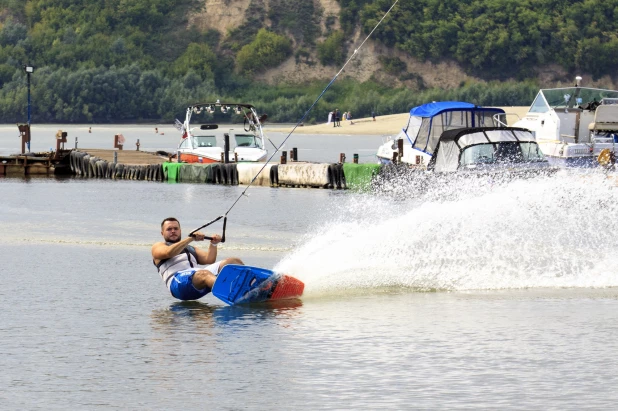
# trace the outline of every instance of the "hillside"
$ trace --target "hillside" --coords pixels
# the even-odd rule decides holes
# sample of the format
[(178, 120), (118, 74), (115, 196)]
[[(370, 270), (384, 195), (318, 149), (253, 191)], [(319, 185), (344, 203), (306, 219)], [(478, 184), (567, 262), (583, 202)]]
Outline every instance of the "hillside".
[[(438, 87), (454, 88), (467, 81), (480, 81), (476, 77), (466, 74), (456, 62), (446, 60), (438, 62), (420, 61), (401, 51), (370, 39), (342, 74), (342, 78), (348, 77), (363, 82), (373, 78), (390, 86), (399, 87), (403, 86), (417, 88), (420, 80), (428, 88)], [(188, 21), (189, 26), (194, 25), (201, 31), (215, 30), (221, 34), (224, 41), (226, 37), (249, 18), (250, 6), (255, 0), (204, 0), (204, 10), (191, 12)], [(271, 68), (255, 76), (256, 80), (270, 84), (287, 83), (301, 83), (312, 80), (329, 81), (338, 71), (340, 67), (322, 65), (314, 49), (305, 59), (299, 61), (295, 56), (290, 56), (278, 67)], [(340, 30), (339, 17), (342, 8), (337, 0), (314, 0), (323, 13), (320, 22), (320, 27), (323, 33), (327, 33), (326, 20), (334, 20), (331, 30)], [(405, 63), (407, 72), (417, 74), (411, 80), (401, 80), (398, 76), (385, 73), (379, 60), (380, 56), (399, 59)], [(346, 50), (351, 51), (366, 38), (358, 26), (345, 44)], [(323, 34), (318, 40), (323, 42), (326, 38)], [(269, 26), (270, 22), (266, 18), (265, 25)], [(268, 11), (268, 2), (264, 5)]]
[[(0, 0), (0, 121), (14, 122), (24, 114), (27, 91), (23, 66), (29, 64), (36, 68), (32, 76), (33, 114), (38, 121), (65, 122), (170, 121), (182, 115), (184, 106), (191, 101), (222, 98), (243, 99), (269, 113), (271, 121), (288, 122), (299, 119), (392, 4), (392, 0), (111, 0)], [(307, 124), (318, 120), (334, 106), (345, 107), (360, 116), (406, 112), (411, 106), (432, 100), (457, 99), (488, 105), (528, 105), (538, 88), (572, 83), (575, 74), (583, 76), (583, 85), (616, 88), (618, 54), (618, 0), (474, 0), (446, 3), (441, 0), (400, 1), (305, 120)]]
[[(584, 83), (591, 85), (600, 85), (610, 88), (615, 88), (615, 64), (604, 66), (592, 63), (600, 58), (607, 57), (608, 63), (618, 63), (618, 58), (613, 53), (618, 50), (617, 35), (599, 31), (610, 23), (616, 29), (613, 18), (618, 16), (618, 0), (609, 0), (592, 10), (579, 2), (567, 2), (571, 7), (571, 13), (565, 8), (564, 15), (558, 17), (555, 9), (562, 1), (541, 1), (535, 6), (526, 1), (521, 2), (519, 7), (513, 8), (511, 1), (475, 1), (477, 7), (483, 7), (485, 12), (495, 11), (496, 21), (489, 25), (498, 33), (494, 36), (489, 32), (478, 44), (479, 54), (491, 49), (495, 53), (501, 48), (510, 52), (542, 55), (548, 41), (544, 39), (528, 45), (520, 33), (515, 33), (514, 45), (509, 44), (500, 19), (515, 20), (517, 16), (523, 16), (524, 22), (511, 22), (525, 30), (537, 30), (537, 27), (524, 28), (523, 24), (532, 20), (529, 15), (536, 6), (540, 11), (549, 9), (554, 20), (562, 20), (566, 30), (576, 30), (581, 33), (581, 38), (577, 41), (579, 49), (570, 47), (564, 50), (574, 52), (570, 62), (567, 55), (553, 61), (547, 58), (526, 59), (536, 63), (534, 67), (521, 67), (529, 62), (518, 56), (513, 66), (506, 61), (504, 70), (498, 76), (502, 81), (523, 80), (519, 72), (524, 72), (526, 79), (549, 85), (564, 82), (570, 83), (575, 73), (584, 76)], [(419, 42), (427, 49), (419, 53), (426, 58), (418, 58), (403, 49), (417, 50), (418, 46), (390, 46), (373, 36), (341, 77), (350, 77), (362, 82), (373, 79), (393, 87), (430, 88), (455, 88), (466, 82), (485, 81), (496, 77), (494, 72), (490, 76), (480, 63), (463, 64), (447, 52), (434, 56), (436, 48), (427, 42)], [(220, 32), (224, 41), (238, 27), (251, 18), (251, 6), (256, 4), (257, 0), (202, 0), (206, 3), (204, 11), (191, 13), (189, 24), (194, 24), (203, 32), (211, 29)], [(300, 83), (309, 80), (328, 80), (338, 71), (339, 65), (322, 65), (315, 49), (302, 60), (292, 55), (276, 67), (270, 68), (255, 76), (256, 80), (274, 84), (285, 82)], [(341, 30), (342, 4), (347, 4), (346, 0), (313, 0), (317, 8), (322, 10), (319, 22), (322, 35), (317, 39), (317, 43), (325, 41), (329, 32)], [(367, 24), (361, 20), (350, 30), (343, 46), (344, 56), (348, 57), (367, 35)], [(388, 73), (380, 59), (391, 59), (402, 62), (405, 68), (395, 73)], [(436, 7), (437, 1), (420, 1), (409, 7), (422, 8), (423, 3), (427, 6), (424, 10), (425, 17), (438, 17), (436, 12), (426, 11)], [(393, 25), (393, 19), (401, 18), (404, 13), (396, 7), (382, 24), (383, 28)], [(600, 35), (587, 44), (586, 31), (577, 26), (588, 24), (598, 29), (590, 33)], [(381, 16), (391, 3), (384, 1), (358, 1), (360, 5), (382, 4), (382, 9), (376, 14)], [(544, 36), (552, 36), (551, 26), (559, 27), (559, 23), (549, 24), (539, 19), (540, 23), (547, 24), (548, 33), (529, 33)], [(267, 15), (272, 5), (278, 2), (265, 0), (261, 2)], [(588, 15), (570, 21), (578, 10)], [(272, 22), (266, 17), (261, 23), (266, 27), (272, 27)], [(606, 13), (602, 23), (596, 15), (600, 12)], [(492, 37), (500, 36), (500, 40), (491, 45)], [(424, 33), (432, 40), (436, 40), (433, 33)], [(481, 14), (481, 24), (490, 22)], [(512, 17), (503, 15), (511, 9)], [(592, 62), (584, 62), (586, 54)], [(580, 61), (579, 66), (571, 64), (576, 60)], [(295, 50), (303, 45), (294, 43)], [(475, 16), (479, 14), (478, 10), (470, 14)], [(453, 14), (457, 15), (458, 10), (453, 9)], [(559, 43), (555, 38), (551, 43)]]

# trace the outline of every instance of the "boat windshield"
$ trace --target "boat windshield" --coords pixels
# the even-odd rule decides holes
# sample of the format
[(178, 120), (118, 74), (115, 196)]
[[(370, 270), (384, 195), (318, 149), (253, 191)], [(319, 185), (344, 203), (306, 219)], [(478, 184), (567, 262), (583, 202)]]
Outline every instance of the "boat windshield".
[(544, 158), (537, 144), (533, 142), (502, 142), (494, 144), (489, 143), (470, 146), (463, 150), (460, 162), (462, 166), (477, 164), (510, 163), (518, 163), (527, 162), (544, 161)]
[(260, 144), (259, 146), (257, 139), (258, 140), (256, 136), (252, 134), (236, 134), (235, 137), (237, 147), (241, 147), (260, 148)]
[(216, 137), (212, 135), (207, 135), (209, 136), (194, 136), (195, 146), (198, 147), (213, 147), (217, 146)]
[(544, 161), (544, 156), (537, 143), (533, 142), (521, 142), (520, 145), (523, 155), (524, 161)]
[(590, 103), (595, 102), (600, 103), (603, 98), (618, 98), (618, 91), (602, 89), (579, 87), (569, 87), (571, 88), (542, 89), (537, 96), (531, 107), (531, 112), (545, 112), (550, 108), (572, 108), (580, 106), (584, 106)]

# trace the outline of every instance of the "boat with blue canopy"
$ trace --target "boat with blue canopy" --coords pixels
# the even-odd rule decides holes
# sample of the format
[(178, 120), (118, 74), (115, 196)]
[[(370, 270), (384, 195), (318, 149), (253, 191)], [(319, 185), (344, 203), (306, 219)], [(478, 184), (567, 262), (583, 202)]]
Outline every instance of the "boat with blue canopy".
[(396, 137), (387, 141), (378, 148), (377, 156), (381, 164), (388, 164), (393, 162), (405, 163), (425, 170), (433, 155), (441, 136), (445, 131), (462, 128), (479, 127), (497, 127), (505, 125), (505, 111), (499, 108), (478, 106), (472, 103), (455, 101), (443, 101), (424, 104), (411, 109), (408, 121)]

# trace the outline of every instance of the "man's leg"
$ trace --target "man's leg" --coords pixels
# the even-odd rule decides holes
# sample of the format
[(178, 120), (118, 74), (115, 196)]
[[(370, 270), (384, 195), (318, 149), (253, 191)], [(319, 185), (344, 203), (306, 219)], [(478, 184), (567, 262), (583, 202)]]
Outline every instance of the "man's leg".
[(216, 279), (216, 275), (207, 270), (199, 270), (194, 273), (192, 279), (192, 283), (195, 288), (199, 290), (206, 288), (212, 288)]
[(219, 270), (226, 265), (231, 264), (240, 265), (244, 265), (244, 263), (238, 258), (233, 257), (231, 258), (225, 259), (221, 261)]
[(199, 270), (195, 272), (192, 279), (192, 283), (195, 288), (199, 290), (203, 289), (207, 287), (212, 288), (216, 279), (216, 276), (222, 267), (229, 264), (244, 265), (244, 263), (238, 258), (233, 257), (226, 259), (222, 260), (219, 264), (219, 268), (217, 273), (214, 273), (208, 270)]

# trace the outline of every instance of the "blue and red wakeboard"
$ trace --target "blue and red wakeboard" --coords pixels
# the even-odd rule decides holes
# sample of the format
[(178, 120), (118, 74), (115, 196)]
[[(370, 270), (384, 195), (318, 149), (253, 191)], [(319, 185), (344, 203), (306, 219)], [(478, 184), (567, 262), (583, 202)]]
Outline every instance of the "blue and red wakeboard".
[(231, 305), (262, 302), (286, 299), (298, 298), (302, 295), (304, 288), (304, 282), (285, 274), (276, 273), (270, 270), (256, 267), (240, 265), (226, 265), (221, 270), (217, 277), (212, 289), (212, 294), (223, 301)]

